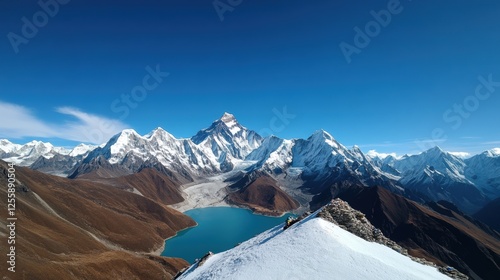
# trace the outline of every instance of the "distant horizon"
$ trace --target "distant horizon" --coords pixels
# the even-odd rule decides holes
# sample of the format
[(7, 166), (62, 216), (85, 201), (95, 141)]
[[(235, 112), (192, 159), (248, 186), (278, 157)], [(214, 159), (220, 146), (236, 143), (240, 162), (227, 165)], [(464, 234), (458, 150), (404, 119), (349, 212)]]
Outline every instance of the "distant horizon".
[[(6, 140), (14, 144), (24, 145), (34, 141), (39, 141), (52, 144), (56, 147), (62, 147), (66, 149), (72, 149), (80, 144), (84, 144), (96, 146), (100, 146), (105, 144), (114, 136), (120, 133), (124, 130), (132, 130), (142, 136), (144, 136), (160, 128), (171, 134), (177, 139), (188, 139), (194, 136), (198, 132), (211, 126), (209, 125), (200, 129), (192, 135), (188, 137), (179, 137), (169, 131), (163, 127), (157, 126), (144, 134), (131, 127), (123, 129), (109, 138), (104, 142), (99, 144), (80, 141), (66, 140), (59, 138), (35, 137), (29, 138), (25, 138), (19, 142), (19, 138), (4, 138), (0, 137), (0, 140)], [(297, 139), (306, 139), (317, 131), (325, 131), (341, 144), (350, 150), (355, 147), (360, 148), (365, 155), (376, 155), (381, 157), (385, 157), (390, 155), (396, 157), (401, 157), (405, 155), (412, 155), (419, 154), (430, 149), (437, 147), (460, 158), (468, 158), (482, 153), (487, 151), (500, 150), (500, 144), (498, 147), (494, 147), (473, 153), (461, 150), (462, 151), (454, 150), (448, 150), (437, 145), (430, 147), (425, 150), (418, 151), (414, 153), (397, 153), (393, 151), (378, 151), (374, 149), (365, 149), (361, 146), (356, 144), (350, 145), (345, 144), (328, 131), (320, 128), (314, 131), (308, 137), (300, 137), (284, 138), (274, 135), (272, 135), (286, 140)], [(253, 129), (246, 126), (238, 121), (239, 124), (250, 130)], [(213, 120), (214, 123), (221, 118)], [(231, 114), (230, 112), (224, 112), (224, 114), (228, 113)], [(232, 115), (237, 119), (237, 116)], [(269, 137), (270, 135), (263, 137)]]

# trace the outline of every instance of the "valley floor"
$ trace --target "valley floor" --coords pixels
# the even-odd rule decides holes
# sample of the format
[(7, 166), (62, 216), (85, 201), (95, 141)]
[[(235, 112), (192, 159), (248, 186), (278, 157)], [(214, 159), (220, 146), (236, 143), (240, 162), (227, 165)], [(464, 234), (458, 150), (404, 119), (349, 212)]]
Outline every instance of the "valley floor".
[(185, 201), (176, 204), (170, 205), (175, 209), (181, 212), (184, 212), (191, 209), (208, 207), (221, 206), (231, 206), (223, 200), (227, 194), (227, 192), (225, 188), (228, 184), (221, 181), (218, 181), (213, 178), (209, 178), (207, 182), (199, 182), (187, 184), (182, 186), (182, 190)]

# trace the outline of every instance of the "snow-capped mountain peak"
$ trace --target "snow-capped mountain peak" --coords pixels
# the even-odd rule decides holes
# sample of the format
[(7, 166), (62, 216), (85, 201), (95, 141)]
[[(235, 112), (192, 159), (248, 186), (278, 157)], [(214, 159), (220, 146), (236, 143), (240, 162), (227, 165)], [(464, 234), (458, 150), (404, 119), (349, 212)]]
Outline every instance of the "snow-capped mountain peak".
[(227, 112), (226, 111), (220, 119), (221, 121), (225, 123), (229, 123), (235, 121), (236, 121), (236, 120), (233, 114), (231, 114)]
[(497, 198), (500, 193), (500, 148), (495, 148), (469, 158), (465, 160), (466, 165), (465, 173), (466, 177), (474, 183), (488, 198), (493, 199)]
[(195, 136), (192, 137), (193, 142), (200, 143), (204, 140), (211, 135), (218, 134), (222, 136), (228, 140), (239, 133), (248, 130), (239, 124), (235, 117), (232, 114), (225, 112), (222, 117), (214, 121), (211, 126), (198, 132)]
[(334, 137), (326, 131), (322, 129), (318, 129), (320, 130), (317, 130), (308, 138), (313, 139), (324, 140), (335, 141)]
[(326, 156), (327, 155), (331, 154), (335, 156), (338, 155), (349, 157), (349, 150), (344, 146), (337, 141), (335, 139), (331, 134), (324, 130), (321, 129), (316, 131), (306, 140), (307, 144), (311, 150), (317, 150), (316, 152), (320, 151), (327, 152)]
[(329, 178), (343, 178), (347, 180), (351, 176), (359, 176), (360, 181), (369, 185), (382, 182), (381, 180), (385, 180), (386, 185), (394, 185), (389, 178), (382, 175), (375, 168), (358, 147), (354, 147), (353, 150), (349, 150), (344, 146), (336, 141), (329, 133), (323, 130), (318, 130), (306, 139), (299, 139), (285, 140), (275, 137), (270, 137), (265, 139), (261, 146), (248, 156), (247, 160), (257, 160), (258, 162), (255, 167), (266, 172), (277, 175), (281, 174), (292, 175), (291, 178), (297, 178), (296, 175), (300, 175), (302, 179), (313, 181), (319, 181)]
[(47, 159), (51, 158), (57, 154), (65, 154), (70, 152), (66, 149), (61, 147), (54, 147), (51, 143), (34, 140), (23, 145), (14, 144), (7, 140), (0, 143), (3, 146), (0, 150), (4, 151), (4, 155), (2, 157), (5, 161), (12, 162), (18, 165), (24, 166), (28, 166), (35, 162), (39, 157), (43, 157)]
[(494, 148), (490, 150), (489, 150), (485, 152), (484, 152), (487, 156), (492, 157), (496, 157), (500, 156), (500, 148)]
[(109, 145), (109, 142), (125, 142), (132, 137), (137, 136), (141, 137), (140, 136), (135, 130), (131, 129), (125, 129), (123, 130), (112, 137), (108, 142)]
[(357, 145), (354, 145), (351, 149), (350, 151), (353, 156), (359, 161), (367, 161), (366, 157), (365, 155)]
[(93, 145), (83, 144), (83, 143), (78, 145), (70, 151), (68, 155), (72, 157), (74, 157), (87, 154), (88, 153), (97, 147)]
[(16, 152), (22, 156), (39, 156), (47, 153), (51, 151), (54, 147), (51, 143), (45, 143), (40, 141), (34, 140), (32, 141), (27, 143), (20, 148), (20, 149)]
[(3, 151), (3, 152), (8, 153), (14, 152), (21, 148), (22, 146), (23, 145), (15, 144), (6, 139), (1, 139), (0, 142), (0, 152)]
[(125, 145), (131, 142), (135, 141), (139, 138), (142, 138), (135, 130), (131, 129), (125, 129), (111, 138), (111, 140), (107, 143), (119, 144), (123, 144)]
[(153, 139), (170, 140), (176, 139), (174, 136), (162, 128), (161, 127), (157, 127), (157, 128), (153, 130), (149, 133), (144, 136), (144, 138), (151, 139), (149, 140)]
[(422, 154), (426, 154), (432, 156), (439, 156), (446, 152), (439, 147), (440, 146), (436, 146), (434, 147), (429, 149), (423, 152)]
[(463, 172), (465, 165), (462, 159), (450, 153), (443, 151), (440, 147), (436, 146), (419, 154), (405, 157), (402, 158), (396, 162), (395, 161), (395, 166), (399, 171), (408, 173), (409, 172), (413, 172), (416, 170), (425, 170), (427, 166), (429, 166), (435, 169), (444, 174), (453, 175), (454, 178), (463, 181), (464, 177)]
[(231, 114), (226, 113), (219, 119), (214, 121), (211, 126), (198, 132), (198, 133), (190, 139), (197, 145), (206, 147), (210, 147), (215, 157), (229, 155), (234, 158), (239, 159), (243, 159), (259, 146), (262, 142), (263, 138), (255, 132), (246, 128), (239, 124), (235, 117)]

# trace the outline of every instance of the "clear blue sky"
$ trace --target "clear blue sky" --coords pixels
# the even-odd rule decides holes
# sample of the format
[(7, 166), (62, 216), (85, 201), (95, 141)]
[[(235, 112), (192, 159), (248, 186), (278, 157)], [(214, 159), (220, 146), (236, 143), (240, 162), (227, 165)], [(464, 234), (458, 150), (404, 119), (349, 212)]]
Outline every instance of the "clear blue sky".
[[(351, 55), (349, 64), (338, 46), (343, 42), (355, 46), (355, 26), (364, 29), (373, 18), (371, 11), (387, 10), (389, 1), (294, 1), (244, 1), (224, 13), (222, 22), (211, 0), (197, 1), (90, 1), (73, 0), (59, 5), (58, 11), (43, 24), (43, 9), (34, 1), (0, 1), (0, 35), (0, 112), (2, 119), (0, 137), (22, 143), (36, 138), (62, 145), (71, 145), (84, 140), (77, 129), (90, 131), (104, 118), (112, 122), (111, 128), (131, 127), (143, 135), (159, 125), (177, 137), (190, 137), (227, 111), (233, 113), (242, 125), (257, 131), (272, 132), (282, 138), (305, 138), (318, 129), (325, 129), (346, 146), (359, 145), (364, 152), (374, 149), (380, 152), (415, 153), (423, 149), (414, 141), (435, 138), (434, 143), (448, 150), (476, 152), (500, 146), (500, 85), (483, 87), (480, 92), (481, 100), (474, 96), (480, 76), (500, 83), (500, 1), (401, 1), (391, 19), (359, 52)], [(148, 74), (147, 66), (154, 68), (170, 73), (134, 108), (119, 99), (137, 88)], [(282, 112), (284, 107), (296, 117), (283, 127), (279, 121), (272, 127), (273, 107)], [(35, 34), (23, 35), (23, 16), (33, 23), (33, 15), (40, 26)], [(465, 103), (470, 111), (458, 112), (454, 105)], [(14, 47), (11, 43), (13, 33), (20, 37)], [(148, 80), (150, 87), (156, 81)]]

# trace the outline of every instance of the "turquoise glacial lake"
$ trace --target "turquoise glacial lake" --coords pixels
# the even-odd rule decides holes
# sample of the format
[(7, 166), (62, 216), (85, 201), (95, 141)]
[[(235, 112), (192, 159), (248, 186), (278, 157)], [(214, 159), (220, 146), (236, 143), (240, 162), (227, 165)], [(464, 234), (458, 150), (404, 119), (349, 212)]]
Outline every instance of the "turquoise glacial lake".
[(184, 212), (198, 223), (198, 226), (181, 231), (177, 235), (166, 241), (165, 249), (161, 256), (177, 257), (182, 258), (191, 263), (200, 258), (210, 250), (214, 253), (218, 253), (232, 248), (239, 243), (247, 240), (281, 223), (284, 223), (287, 216), (279, 217), (271, 217), (254, 214), (249, 210), (245, 209), (229, 207), (210, 207), (206, 208), (194, 209)]

